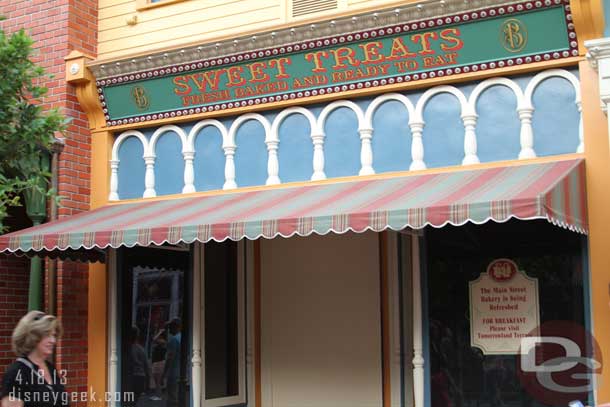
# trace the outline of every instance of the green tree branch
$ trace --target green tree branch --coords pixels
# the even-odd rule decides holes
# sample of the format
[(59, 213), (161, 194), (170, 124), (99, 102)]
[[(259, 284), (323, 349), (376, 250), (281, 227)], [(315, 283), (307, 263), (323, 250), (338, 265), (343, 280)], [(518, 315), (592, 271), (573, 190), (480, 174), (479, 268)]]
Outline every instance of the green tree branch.
[(4, 231), (2, 227), (2, 221), (7, 215), (8, 207), (22, 205), (20, 197), (23, 193), (35, 190), (46, 196), (55, 196), (55, 191), (50, 191), (47, 187), (50, 174), (42, 163), (41, 156), (49, 153), (55, 132), (64, 132), (68, 121), (57, 109), (43, 110), (39, 101), (47, 92), (47, 88), (38, 84), (49, 78), (41, 67), (31, 61), (33, 40), (22, 30), (8, 36), (0, 29), (0, 231)]

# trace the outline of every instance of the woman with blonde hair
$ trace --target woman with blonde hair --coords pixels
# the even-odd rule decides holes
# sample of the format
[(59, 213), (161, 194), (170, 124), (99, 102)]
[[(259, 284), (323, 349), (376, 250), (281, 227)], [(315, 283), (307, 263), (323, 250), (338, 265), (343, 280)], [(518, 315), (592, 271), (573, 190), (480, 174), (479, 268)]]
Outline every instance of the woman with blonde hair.
[(54, 365), (48, 360), (53, 353), (57, 339), (62, 334), (62, 328), (60, 322), (55, 316), (46, 314), (40, 311), (31, 311), (21, 318), (14, 330), (12, 336), (12, 347), (17, 356), (16, 361), (7, 368), (2, 380), (2, 388), (0, 393), (1, 407), (53, 407), (69, 405), (68, 395), (65, 390), (66, 378), (65, 371), (57, 371)]

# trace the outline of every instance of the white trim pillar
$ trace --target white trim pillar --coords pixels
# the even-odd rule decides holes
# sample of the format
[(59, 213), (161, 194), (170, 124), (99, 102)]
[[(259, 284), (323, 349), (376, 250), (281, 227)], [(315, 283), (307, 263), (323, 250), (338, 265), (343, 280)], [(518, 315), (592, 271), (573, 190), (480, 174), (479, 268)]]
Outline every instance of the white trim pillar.
[(311, 179), (312, 181), (323, 180), (327, 178), (324, 172), (325, 161), (324, 152), (324, 145), (325, 133), (316, 133), (312, 132), (311, 136), (313, 143), (314, 148), (313, 157), (313, 173)]
[(194, 165), (195, 151), (183, 151), (183, 157), (185, 165), (184, 172), (184, 184), (182, 192), (183, 194), (196, 192), (194, 184), (195, 177), (194, 172)]
[(413, 349), (414, 353), (412, 362), (413, 364), (413, 379), (414, 407), (424, 407), (424, 368), (423, 345), (423, 324), (422, 301), (421, 266), (419, 236), (416, 232), (411, 235), (412, 267), (413, 317)]
[(142, 198), (156, 197), (155, 184), (155, 174), (154, 170), (156, 155), (150, 155), (144, 157), (146, 169), (145, 170), (145, 190)]
[(361, 143), (361, 151), (360, 155), (361, 163), (361, 168), (358, 175), (370, 175), (375, 174), (373, 167), (373, 161), (372, 140), (373, 128), (360, 128), (358, 131), (360, 135)]
[(193, 281), (192, 294), (192, 299), (193, 305), (192, 312), (192, 360), (191, 358), (192, 368), (191, 374), (192, 380), (192, 407), (201, 407), (203, 399), (204, 383), (202, 375), (202, 371), (203, 359), (201, 341), (203, 329), (201, 323), (203, 311), (202, 300), (203, 291), (202, 287), (203, 283), (202, 275), (203, 253), (203, 244), (195, 242), (194, 259), (194, 266), (192, 276)]
[[(601, 108), (607, 116), (610, 105), (610, 38), (602, 38), (600, 39), (585, 41), (584, 45), (588, 50), (587, 59), (593, 68), (598, 72), (600, 100)], [(608, 122), (610, 136), (610, 121), (609, 124)]]
[(118, 188), (118, 176), (119, 160), (110, 160), (111, 173), (110, 182), (110, 193), (108, 199), (110, 201), (119, 201)]
[[(119, 376), (118, 367), (118, 351), (117, 334), (118, 314), (117, 310), (118, 298), (117, 264), (116, 249), (109, 248), (107, 251), (108, 277), (108, 326), (109, 330), (108, 351), (108, 390), (110, 394), (116, 394), (118, 387), (118, 380)], [(113, 407), (119, 403), (116, 401), (109, 403), (109, 407)]]

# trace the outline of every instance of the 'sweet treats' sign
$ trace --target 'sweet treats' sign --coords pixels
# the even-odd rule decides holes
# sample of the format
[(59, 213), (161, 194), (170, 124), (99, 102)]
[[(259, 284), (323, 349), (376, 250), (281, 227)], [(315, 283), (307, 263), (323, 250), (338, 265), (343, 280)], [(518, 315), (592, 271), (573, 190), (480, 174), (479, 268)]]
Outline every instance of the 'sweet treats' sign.
[(274, 102), (437, 77), (574, 56), (578, 54), (576, 36), (569, 11), (569, 4), (559, 0), (534, 1), (470, 12), (452, 16), (286, 45), (278, 47), (101, 80), (97, 83), (109, 125), (122, 124)]

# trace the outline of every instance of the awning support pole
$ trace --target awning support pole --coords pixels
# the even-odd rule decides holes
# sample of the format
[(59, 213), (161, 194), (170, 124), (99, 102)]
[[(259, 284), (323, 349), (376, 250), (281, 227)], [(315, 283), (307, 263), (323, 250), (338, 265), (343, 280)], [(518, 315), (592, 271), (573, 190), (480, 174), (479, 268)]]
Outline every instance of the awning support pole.
[[(49, 259), (47, 263), (48, 299), (48, 313), (51, 314), (56, 315), (57, 311), (57, 267), (58, 259)], [(63, 150), (66, 141), (60, 135), (56, 135), (54, 141), (51, 146), (52, 157), (51, 158), (51, 187), (54, 191), (58, 191), (59, 161), (59, 156)], [(55, 199), (50, 199), (50, 221), (58, 220), (58, 206)]]
[(422, 313), (421, 278), (421, 273), (419, 247), (419, 237), (415, 234), (411, 236), (412, 260), (413, 320), (413, 346), (414, 350), (413, 365), (413, 381), (414, 403), (415, 407), (424, 407), (424, 369), (423, 346)]
[[(35, 256), (30, 259), (29, 285), (28, 298), (28, 311), (37, 310), (42, 310), (41, 291), (42, 293), (42, 260), (39, 256)], [(40, 225), (40, 222), (33, 222), (34, 226)]]
[[(46, 218), (46, 194), (47, 186), (45, 181), (41, 180), (38, 185), (40, 189), (32, 189), (24, 191), (24, 196), (27, 216), (33, 221), (33, 226), (37, 226), (44, 222)], [(43, 310), (42, 297), (42, 287), (43, 283), (42, 272), (42, 259), (37, 256), (31, 257), (30, 268), (29, 288), (28, 299), (28, 310)], [(47, 170), (50, 165), (50, 158), (46, 152), (41, 152), (40, 163), (39, 163), (41, 170)]]

